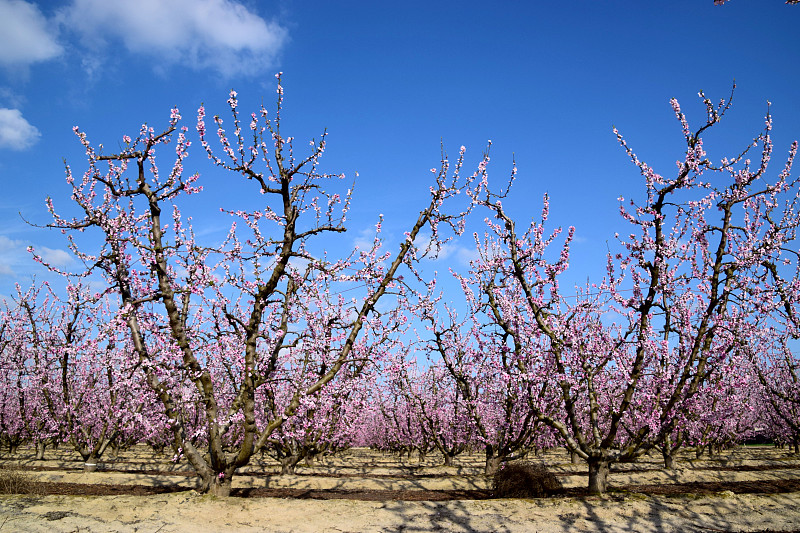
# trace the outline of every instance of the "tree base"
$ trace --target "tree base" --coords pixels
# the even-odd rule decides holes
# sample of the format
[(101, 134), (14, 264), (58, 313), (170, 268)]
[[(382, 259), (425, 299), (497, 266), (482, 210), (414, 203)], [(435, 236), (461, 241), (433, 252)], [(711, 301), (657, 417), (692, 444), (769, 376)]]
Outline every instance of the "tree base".
[(610, 471), (610, 463), (603, 461), (589, 461), (589, 477), (588, 490), (590, 494), (603, 494), (606, 492), (607, 488), (608, 475)]

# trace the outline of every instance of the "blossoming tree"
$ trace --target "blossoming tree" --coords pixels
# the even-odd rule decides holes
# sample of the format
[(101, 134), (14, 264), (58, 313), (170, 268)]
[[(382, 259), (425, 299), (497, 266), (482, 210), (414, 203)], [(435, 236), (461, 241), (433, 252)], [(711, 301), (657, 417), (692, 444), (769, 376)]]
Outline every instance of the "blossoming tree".
[[(701, 93), (707, 121), (693, 132), (675, 99), (671, 106), (682, 128), (686, 149), (672, 178), (658, 173), (635, 155), (618, 132), (618, 140), (643, 176), (644, 192), (638, 202), (621, 203), (620, 212), (632, 231), (619, 239), (619, 252), (609, 254), (604, 279), (566, 296), (558, 281), (568, 266), (574, 228), (570, 229), (559, 250), (552, 251), (561, 230), (547, 232), (548, 200), (545, 196), (543, 215), (521, 234), (502, 201), (508, 191), (495, 193), (486, 181), (473, 200), (490, 211), (485, 238), (479, 239), (480, 260), (474, 263), (472, 277), (462, 279), (479, 295), (485, 328), (494, 327), (519, 372), (538, 383), (552, 382), (550, 390), (532, 398), (535, 417), (555, 430), (570, 449), (589, 463), (589, 491), (604, 493), (611, 463), (635, 459), (672, 436), (697, 394), (749, 339), (747, 332), (773, 323), (787, 291), (797, 291), (796, 273), (786, 281), (775, 275), (776, 265), (796, 264), (797, 256), (791, 248), (800, 219), (797, 208), (798, 183), (789, 177), (798, 144), (793, 144), (785, 164), (774, 179), (767, 179), (767, 167), (772, 157), (771, 118), (768, 114), (765, 128), (743, 152), (714, 164), (705, 154), (703, 134), (722, 119), (730, 107), (731, 99), (714, 104)], [(752, 148), (759, 150), (755, 164), (747, 156)], [(750, 305), (756, 292), (760, 306)]]
[[(144, 125), (136, 138), (125, 137), (122, 151), (110, 155), (94, 148), (84, 133), (75, 129), (86, 150), (88, 169), (77, 179), (67, 166), (67, 179), (81, 215), (73, 218), (59, 215), (48, 199), (54, 220), (51, 226), (68, 232), (72, 250), (87, 267), (83, 275), (101, 275), (119, 302), (119, 323), (126, 328), (138, 361), (137, 372), (158, 398), (171, 431), (173, 449), (185, 455), (202, 480), (202, 489), (220, 495), (228, 495), (235, 470), (247, 464), (254, 452), (263, 448), (276, 430), (333, 381), (356, 356), (354, 349), (367, 321), (382, 320), (375, 307), (396, 282), (399, 269), (419, 256), (413, 242), (426, 226), (435, 244), (446, 227), (460, 231), (463, 212), (446, 213), (444, 204), (454, 198), (468, 183), (460, 177), (461, 162), (452, 167), (444, 159), (427, 203), (395, 253), (384, 253), (377, 238), (372, 249), (352, 252), (335, 261), (313, 253), (315, 241), (344, 231), (351, 191), (342, 194), (331, 191), (338, 177), (319, 172), (320, 159), (326, 147), (325, 135), (302, 157), (281, 130), (283, 90), (278, 76), (278, 103), (273, 117), (263, 107), (242, 122), (236, 93), (232, 91), (228, 102), (232, 116), (232, 135), (224, 131), (222, 118), (214, 117), (220, 154), (211, 147), (203, 106), (198, 112), (197, 129), (201, 145), (213, 164), (241, 177), (264, 200), (257, 208), (225, 210), (235, 220), (223, 244), (202, 245), (181, 208), (185, 196), (200, 193), (199, 174), (187, 176), (183, 168), (191, 144), (177, 108), (172, 111), (168, 127), (160, 133)], [(309, 363), (305, 358), (291, 359), (306, 337), (309, 322), (298, 309), (313, 292), (313, 277), (331, 276), (336, 284), (359, 284), (363, 297), (349, 304), (346, 315), (338, 317), (337, 336), (328, 349), (325, 360), (312, 363), (321, 371), (304, 374), (305, 380), (296, 386), (282, 409), (266, 416), (259, 395), (285, 365)], [(158, 168), (155, 155), (171, 143), (175, 146), (173, 164), (166, 172)], [(103, 241), (99, 249), (91, 249), (77, 232), (97, 230)], [(326, 321), (325, 305), (317, 307), (315, 321)]]

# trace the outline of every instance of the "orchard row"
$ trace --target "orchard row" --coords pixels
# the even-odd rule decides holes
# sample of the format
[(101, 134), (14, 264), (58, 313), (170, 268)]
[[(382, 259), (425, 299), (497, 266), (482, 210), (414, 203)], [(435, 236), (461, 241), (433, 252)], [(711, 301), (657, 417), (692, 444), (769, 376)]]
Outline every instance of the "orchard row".
[[(319, 172), (325, 135), (302, 155), (280, 131), (283, 91), (279, 76), (277, 110), (240, 115), (236, 92), (230, 93), (230, 134), (218, 116), (209, 127), (203, 106), (198, 111), (194, 134), (213, 165), (242, 178), (243, 199), (254, 189), (261, 193), (259, 207), (224, 211), (234, 220), (223, 243), (200, 243), (183, 208), (187, 196), (203, 193), (198, 175), (183, 171), (193, 141), (176, 108), (162, 133), (144, 125), (136, 138), (125, 136), (120, 152), (106, 155), (75, 128), (88, 160), (81, 176), (66, 168), (73, 209), (61, 210), (48, 198), (53, 228), (61, 229), (84, 270), (62, 273), (33, 252), (34, 257), (67, 280), (62, 288), (40, 282), (20, 294), (2, 310), (0, 428), (7, 445), (34, 444), (42, 457), (51, 443), (70, 443), (91, 466), (111, 447), (144, 442), (186, 458), (201, 478), (204, 491), (229, 495), (233, 475), (257, 453), (272, 453), (289, 473), (300, 460), (353, 445), (422, 453), (438, 450), (448, 462), (467, 449), (485, 449), (487, 473), (533, 449), (566, 446), (576, 459), (588, 462), (590, 491), (605, 492), (610, 465), (660, 449), (668, 468), (678, 448), (719, 446), (756, 436), (800, 446), (800, 359), (794, 352), (800, 300), (798, 180), (790, 175), (797, 143), (776, 173), (772, 168), (771, 116), (749, 146), (715, 162), (706, 155), (702, 135), (729, 112), (730, 99), (715, 104), (700, 93), (707, 120), (694, 131), (676, 101), (670, 102), (687, 146), (671, 176), (661, 174), (637, 157), (618, 132), (619, 142), (642, 176), (643, 191), (620, 203), (620, 213), (629, 228), (609, 252), (604, 272), (587, 286), (566, 289), (559, 283), (569, 265), (574, 229), (549, 228), (546, 195), (539, 218), (520, 228), (503, 204), (517, 173), (499, 189), (488, 177), (488, 154), (472, 173), (465, 171), (464, 148), (453, 163), (443, 154), (428, 200), (394, 252), (382, 241), (380, 220), (372, 244), (334, 259), (319, 247), (343, 231), (352, 191), (336, 192), (341, 177)], [(475, 234), (476, 255), (467, 270), (455, 273), (459, 295), (443, 292), (421, 265), (474, 220), (484, 219), (485, 230)]]

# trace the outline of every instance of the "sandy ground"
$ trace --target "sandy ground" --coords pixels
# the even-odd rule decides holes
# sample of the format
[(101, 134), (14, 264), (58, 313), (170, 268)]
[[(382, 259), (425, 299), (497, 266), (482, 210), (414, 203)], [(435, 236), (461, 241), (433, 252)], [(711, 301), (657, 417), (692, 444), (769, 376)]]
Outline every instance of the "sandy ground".
[[(59, 470), (33, 472), (29, 475), (43, 481), (148, 485), (180, 485), (186, 491), (154, 496), (56, 496), (12, 495), (0, 496), (0, 531), (75, 532), (79, 531), (138, 532), (249, 531), (290, 532), (510, 532), (635, 531), (640, 532), (717, 531), (800, 531), (800, 493), (768, 494), (734, 494), (728, 491), (712, 495), (650, 496), (637, 493), (614, 493), (601, 497), (567, 497), (525, 500), (503, 499), (436, 502), (284, 499), (274, 498), (235, 498), (219, 499), (195, 493), (193, 477), (110, 472), (82, 473), (79, 463), (64, 458), (36, 464)], [(489, 480), (480, 474), (480, 457), (466, 457), (452, 468), (437, 467), (435, 457), (422, 464), (361, 452), (348, 457), (330, 459), (316, 467), (302, 469), (299, 476), (263, 475), (275, 465), (254, 465), (243, 474), (234, 479), (234, 486), (377, 490), (432, 490), (489, 488)], [(667, 472), (659, 469), (655, 459), (622, 467), (629, 471), (612, 473), (610, 481), (612, 485), (712, 481), (739, 481), (800, 478), (800, 458), (769, 450), (735, 452), (715, 461), (680, 461), (678, 470)], [(565, 455), (551, 454), (544, 458), (561, 477), (566, 487), (585, 485), (585, 467), (568, 463)], [(154, 462), (142, 454), (112, 466), (129, 469), (168, 468), (170, 464)], [(706, 468), (741, 465), (781, 467), (760, 471), (731, 471)], [(24, 465), (34, 463), (26, 458), (13, 458), (9, 461)], [(344, 474), (348, 477), (332, 477), (328, 474)]]

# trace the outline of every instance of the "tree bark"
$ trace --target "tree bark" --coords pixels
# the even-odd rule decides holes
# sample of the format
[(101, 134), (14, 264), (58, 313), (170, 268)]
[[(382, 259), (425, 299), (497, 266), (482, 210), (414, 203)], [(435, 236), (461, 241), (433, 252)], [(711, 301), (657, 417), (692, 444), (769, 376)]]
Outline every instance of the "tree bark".
[(664, 441), (661, 445), (661, 451), (664, 463), (664, 468), (670, 470), (674, 469), (674, 459), (675, 447), (673, 447), (673, 443), (670, 435), (668, 434), (664, 439)]
[(664, 449), (662, 451), (662, 455), (664, 462), (664, 468), (672, 471), (675, 467), (674, 454), (672, 450)]
[(499, 469), (503, 458), (499, 456), (494, 455), (492, 452), (491, 456), (487, 447), (487, 449), (484, 473), (489, 476), (495, 475)]
[(589, 478), (588, 489), (591, 494), (602, 494), (606, 492), (607, 488), (607, 480), (610, 469), (610, 463), (605, 460), (590, 458), (588, 462), (589, 470)]
[(98, 469), (98, 456), (94, 454), (90, 454), (84, 457), (84, 464), (83, 469), (85, 473), (94, 472)]
[(280, 458), (281, 468), (281, 475), (294, 475), (296, 466), (303, 458), (303, 455), (291, 455), (284, 457)]
[(699, 445), (698, 445), (695, 451), (696, 459), (700, 459), (702, 456), (704, 449), (705, 448)]
[(214, 496), (219, 497), (229, 497), (231, 492), (232, 476), (225, 476), (221, 478), (218, 475), (210, 485), (208, 492)]
[(35, 459), (39, 461), (44, 460), (45, 451), (46, 447), (46, 443), (41, 440), (36, 442), (35, 449), (36, 450)]

